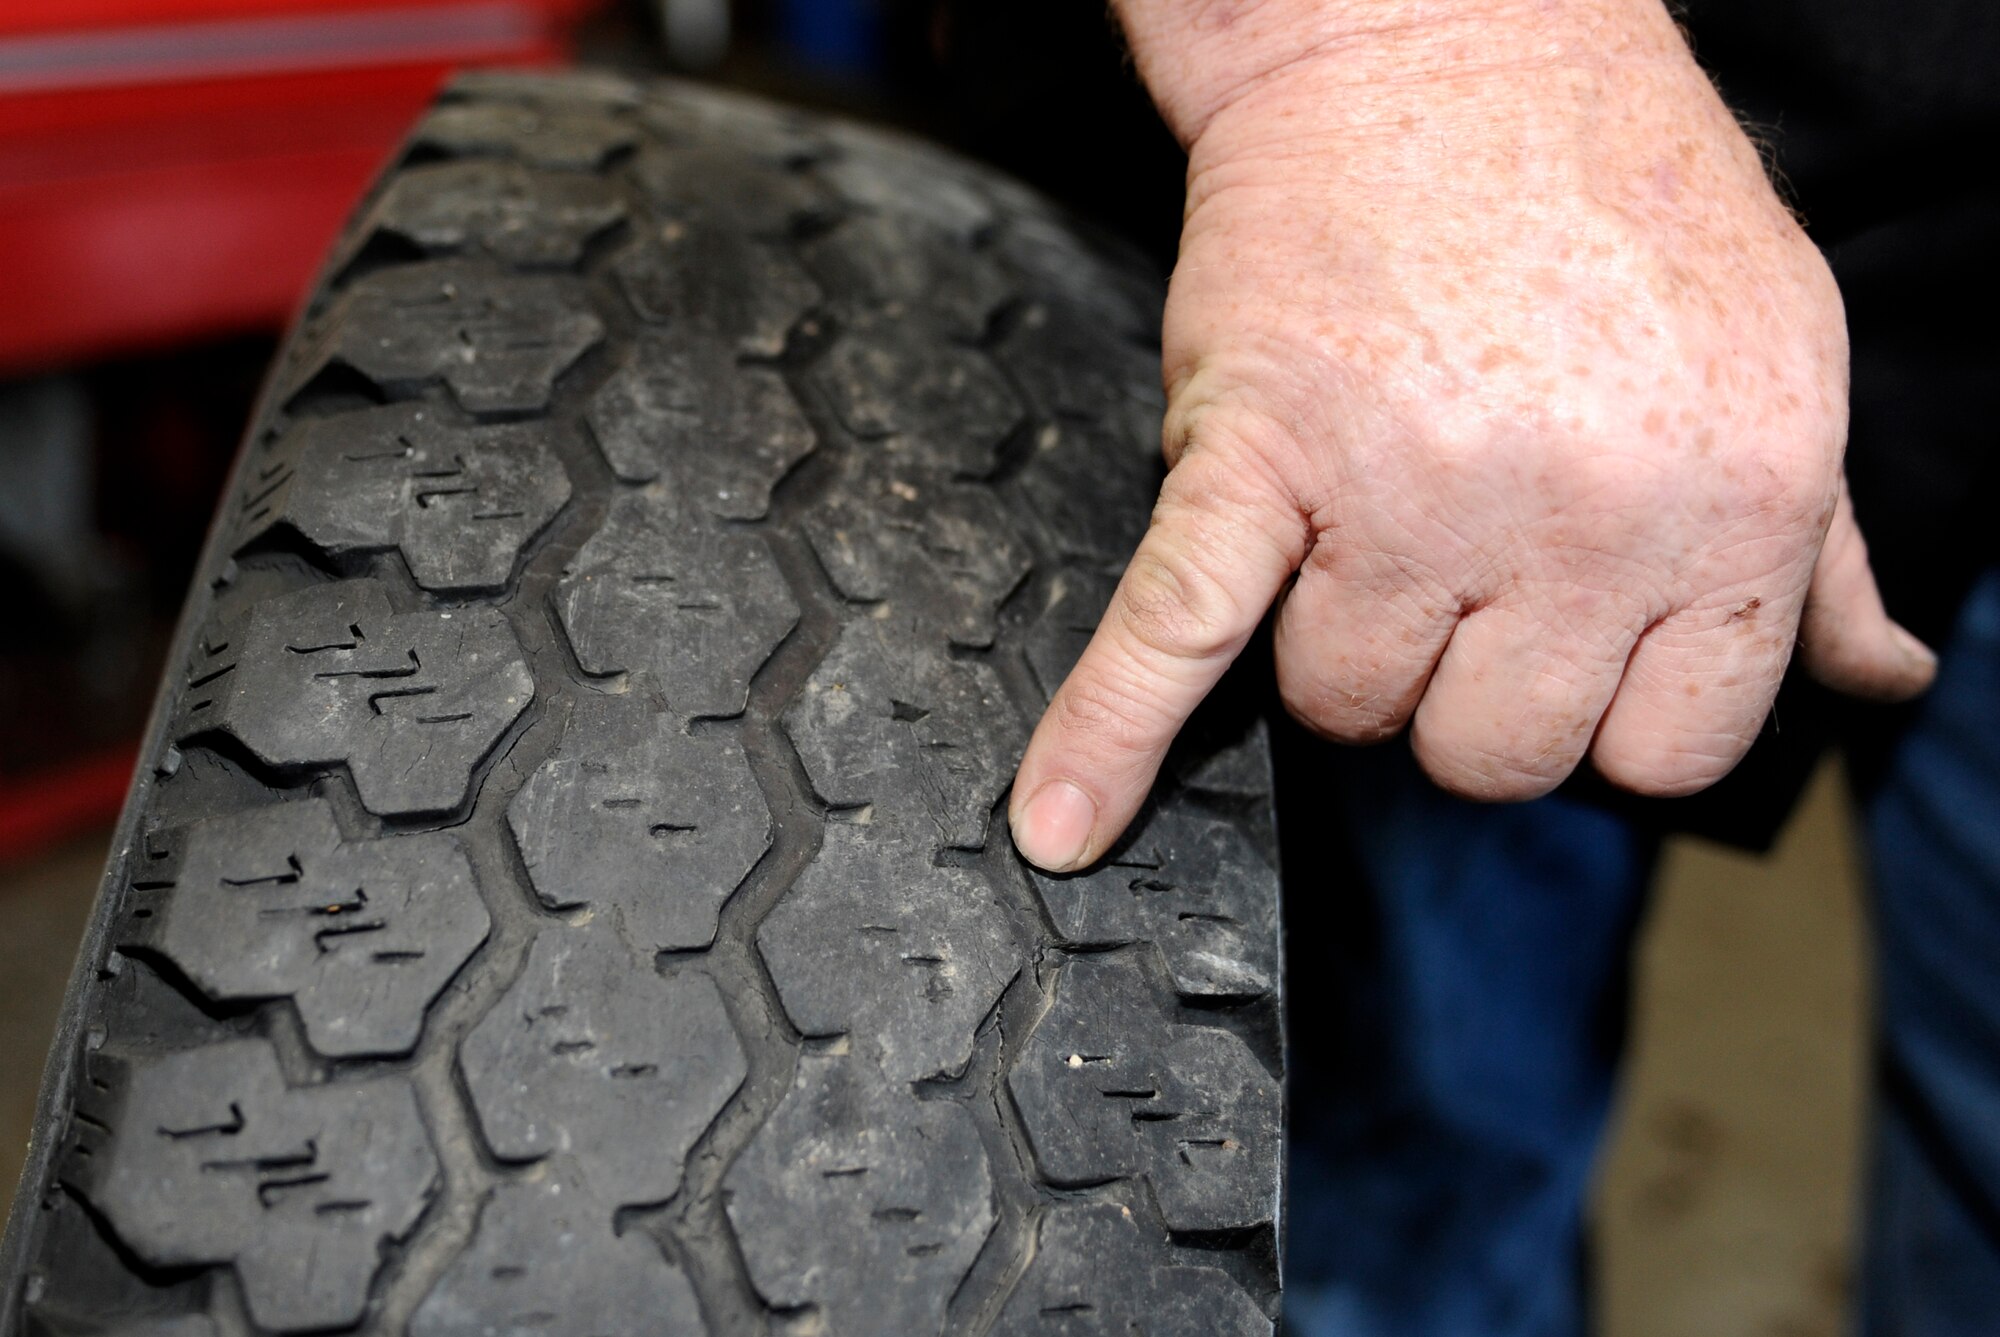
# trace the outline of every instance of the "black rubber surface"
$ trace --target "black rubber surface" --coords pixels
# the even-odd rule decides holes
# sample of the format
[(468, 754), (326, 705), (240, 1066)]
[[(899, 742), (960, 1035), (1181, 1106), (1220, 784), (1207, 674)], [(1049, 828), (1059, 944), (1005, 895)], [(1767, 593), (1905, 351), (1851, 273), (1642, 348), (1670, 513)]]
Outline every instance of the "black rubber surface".
[(43, 1125), (7, 1235), (1, 1331), (196, 1336), (323, 1330), (455, 1334), (1136, 1334), (1268, 1334), (1275, 1311), (1282, 1081), (1267, 749), (1251, 715), (1212, 711), (1177, 757), (1148, 817), (1104, 867), (1068, 880), (1029, 875), (1005, 838), (1004, 790), (1030, 723), (1079, 649), (1143, 525), (1156, 474), (1158, 283), (1012, 184), (924, 146), (687, 88), (488, 74), (455, 85), (350, 231), (272, 379), (211, 545), (46, 1078)]

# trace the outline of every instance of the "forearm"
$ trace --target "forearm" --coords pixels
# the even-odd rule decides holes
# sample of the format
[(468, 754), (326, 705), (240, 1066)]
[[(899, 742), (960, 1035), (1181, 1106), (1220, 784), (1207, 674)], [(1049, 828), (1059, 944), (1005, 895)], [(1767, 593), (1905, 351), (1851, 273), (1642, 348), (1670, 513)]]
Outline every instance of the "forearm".
[(1217, 113), (1282, 73), (1311, 78), (1365, 119), (1371, 104), (1401, 88), (1530, 78), (1533, 71), (1571, 70), (1593, 77), (1606, 66), (1659, 64), (1686, 69), (1692, 66), (1678, 30), (1659, 0), (1113, 0), (1136, 63), (1164, 118), (1185, 146), (1193, 144)]

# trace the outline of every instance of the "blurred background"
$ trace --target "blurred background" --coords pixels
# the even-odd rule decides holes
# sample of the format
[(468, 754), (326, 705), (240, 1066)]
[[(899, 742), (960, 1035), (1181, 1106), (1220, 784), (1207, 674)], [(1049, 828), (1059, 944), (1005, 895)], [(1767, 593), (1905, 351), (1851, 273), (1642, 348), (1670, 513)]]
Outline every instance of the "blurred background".
[[(344, 216), (451, 68), (569, 63), (691, 75), (904, 125), (1009, 168), (1170, 263), (1180, 213), (1180, 159), (1123, 61), (1101, 6), (1069, 0), (401, 0), (11, 0), (0, 8), (0, 591), (9, 614), (0, 620), (0, 1184), (16, 1180), (48, 1041), (185, 586), (266, 362)], [(1844, 1326), (1862, 1083), (1866, 986), (1854, 855), (1839, 776), (1825, 768), (1769, 860), (1682, 838), (1670, 844), (1635, 980), (1636, 1056), (1596, 1205), (1602, 1329), (1613, 1337), (1700, 1332), (1718, 1337), (1830, 1337)]]

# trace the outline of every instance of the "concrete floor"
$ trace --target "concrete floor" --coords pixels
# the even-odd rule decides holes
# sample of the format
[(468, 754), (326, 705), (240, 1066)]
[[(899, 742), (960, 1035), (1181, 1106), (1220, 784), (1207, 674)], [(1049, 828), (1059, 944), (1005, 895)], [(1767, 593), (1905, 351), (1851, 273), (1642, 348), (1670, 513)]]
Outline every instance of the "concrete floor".
[[(1772, 859), (1756, 860), (1691, 841), (1671, 845), (1640, 959), (1634, 1064), (1597, 1200), (1602, 1337), (1833, 1337), (1844, 1330), (1862, 1087), (1866, 987), (1856, 865), (1838, 774), (1827, 768)], [(0, 875), (0, 1183), (14, 1183), (26, 1141), (46, 1045), (103, 858), (106, 836), (99, 834)]]
[(1633, 1064), (1597, 1202), (1601, 1331), (1610, 1337), (1832, 1337), (1845, 1332), (1865, 1081), (1867, 988), (1859, 869), (1840, 774), (1825, 766), (1772, 857), (1765, 861), (1690, 840), (1670, 845), (1638, 965)]

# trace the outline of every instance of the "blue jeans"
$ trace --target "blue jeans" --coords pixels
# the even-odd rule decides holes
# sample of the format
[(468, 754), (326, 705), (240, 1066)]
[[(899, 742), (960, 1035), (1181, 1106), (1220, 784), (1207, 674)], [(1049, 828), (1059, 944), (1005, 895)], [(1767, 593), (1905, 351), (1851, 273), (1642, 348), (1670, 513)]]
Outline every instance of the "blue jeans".
[[(1288, 886), (1293, 947), (1292, 1213), (1287, 1246), (1287, 1332), (1302, 1337), (1573, 1337), (1587, 1325), (1583, 1204), (1622, 1052), (1629, 956), (1656, 849), (1621, 819), (1560, 795), (1514, 808), (1462, 804), (1429, 787), (1401, 747), (1347, 755), (1335, 806), (1366, 887)], [(1878, 980), (1878, 1074), (1859, 1310), (1866, 1337), (1989, 1337), (2000, 1330), (2000, 569), (1978, 582), (1942, 655), (1941, 675), (1859, 802), (1873, 884)], [(1308, 942), (1314, 970), (1296, 969)]]

